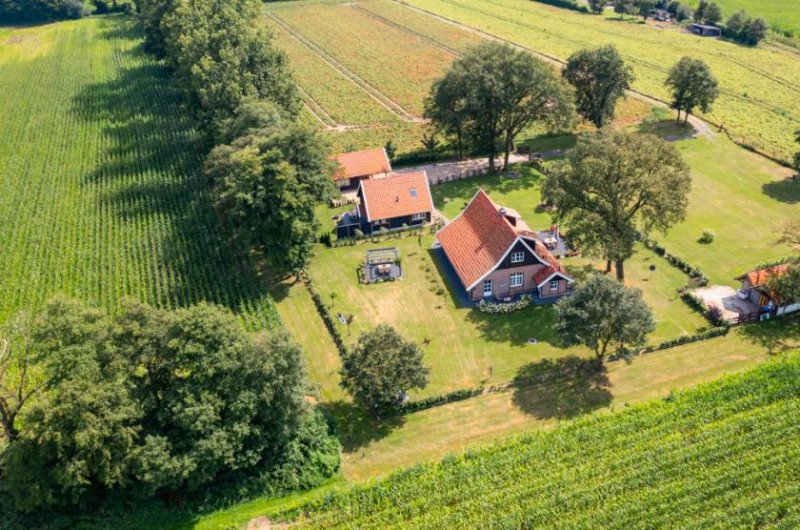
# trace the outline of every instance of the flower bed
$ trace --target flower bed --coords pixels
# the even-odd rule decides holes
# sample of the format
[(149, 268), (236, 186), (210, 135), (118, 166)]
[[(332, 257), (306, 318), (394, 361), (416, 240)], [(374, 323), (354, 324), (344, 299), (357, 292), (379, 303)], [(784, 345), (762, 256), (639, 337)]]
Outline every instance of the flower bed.
[(488, 302), (485, 300), (481, 300), (477, 305), (478, 310), (484, 313), (491, 314), (502, 314), (511, 313), (523, 309), (529, 305), (530, 305), (533, 300), (530, 295), (522, 295), (519, 300), (512, 302), (504, 303)]

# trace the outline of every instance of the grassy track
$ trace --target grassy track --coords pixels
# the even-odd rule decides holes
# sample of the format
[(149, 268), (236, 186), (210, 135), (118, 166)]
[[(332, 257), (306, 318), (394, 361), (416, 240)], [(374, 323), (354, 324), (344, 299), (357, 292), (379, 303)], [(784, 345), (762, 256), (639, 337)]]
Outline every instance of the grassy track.
[(278, 316), (260, 281), (248, 270), (242, 269), (212, 211), (201, 171), (201, 149), (163, 67), (144, 53), (131, 19), (112, 17), (86, 19), (4, 32), (0, 47), (0, 192), (0, 321), (21, 308), (33, 309), (55, 293), (62, 292), (105, 307), (114, 307), (120, 297), (131, 296), (162, 307), (174, 307), (205, 300), (218, 302), (238, 312), (250, 329), (276, 324)]
[(313, 528), (409, 528), (482, 527), (507, 528), (550, 526), (555, 522), (569, 528), (624, 528), (683, 527), (698, 528), (793, 527), (800, 523), (800, 510), (794, 500), (800, 493), (800, 427), (795, 418), (800, 409), (800, 357), (796, 354), (741, 375), (732, 376), (696, 389), (612, 415), (593, 415), (549, 432), (531, 433), (511, 441), (401, 472), (380, 483), (329, 496), (324, 502), (304, 509), (298, 525)]

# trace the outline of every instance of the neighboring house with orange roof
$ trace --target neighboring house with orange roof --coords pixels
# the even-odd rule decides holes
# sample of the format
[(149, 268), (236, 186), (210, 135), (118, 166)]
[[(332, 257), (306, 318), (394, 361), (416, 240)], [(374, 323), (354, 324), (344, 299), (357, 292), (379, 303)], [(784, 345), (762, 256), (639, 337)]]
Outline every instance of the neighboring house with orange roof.
[(345, 153), (336, 156), (335, 159), (339, 166), (333, 177), (340, 189), (357, 187), (360, 181), (387, 176), (392, 170), (390, 162), (386, 152), (384, 148), (371, 149)]
[(483, 190), (479, 189), (463, 211), (437, 234), (437, 238), (447, 259), (452, 266), (470, 300), (477, 301), (485, 298), (506, 299), (522, 294), (534, 294), (538, 300), (553, 300), (570, 292), (574, 280), (565, 270), (561, 264), (515, 211), (495, 204)]
[[(779, 301), (775, 300), (767, 285), (769, 278), (776, 275), (780, 276), (789, 268), (789, 264), (781, 264), (773, 266), (754, 270), (736, 278), (738, 280), (742, 282), (739, 294), (740, 298), (747, 299), (761, 308), (766, 308), (770, 310), (777, 310), (781, 307)], [(795, 304), (784, 309), (781, 313), (794, 311), (800, 309), (800, 305)]]
[(367, 235), (382, 229), (392, 230), (411, 226), (428, 224), (432, 219), (433, 203), (427, 176), (424, 171), (396, 174), (378, 179), (362, 180), (357, 191), (358, 205), (356, 209), (344, 215), (337, 225), (337, 237), (344, 238), (354, 236), (356, 228)]

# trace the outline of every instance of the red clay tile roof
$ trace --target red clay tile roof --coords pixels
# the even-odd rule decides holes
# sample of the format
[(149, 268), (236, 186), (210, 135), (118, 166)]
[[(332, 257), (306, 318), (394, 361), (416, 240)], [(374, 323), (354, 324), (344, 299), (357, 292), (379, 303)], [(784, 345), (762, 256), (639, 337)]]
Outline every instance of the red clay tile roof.
[(518, 237), (522, 237), (540, 258), (551, 265), (542, 270), (548, 271), (544, 278), (556, 271), (563, 272), (563, 268), (542, 243), (535, 239), (533, 232), (515, 229), (499, 211), (498, 207), (483, 190), (479, 189), (475, 196), (459, 216), (438, 232), (437, 237), (448, 259), (465, 287), (469, 288), (495, 267)]
[(742, 279), (746, 278), (750, 282), (751, 286), (756, 287), (764, 285), (769, 277), (775, 274), (781, 275), (789, 268), (789, 263), (752, 271), (738, 278), (738, 279)]
[(411, 214), (433, 211), (433, 203), (425, 171), (416, 172), (392, 175), (388, 177), (361, 181), (360, 187), (367, 219), (371, 221), (413, 215)]
[(391, 165), (384, 148), (374, 149), (345, 153), (336, 156), (335, 160), (341, 165), (334, 175), (334, 180), (343, 180), (358, 177), (369, 176), (382, 173), (387, 173), (391, 171)]
[(536, 272), (533, 276), (534, 281), (537, 286), (543, 282), (557, 270), (552, 267), (548, 266), (543, 268)]

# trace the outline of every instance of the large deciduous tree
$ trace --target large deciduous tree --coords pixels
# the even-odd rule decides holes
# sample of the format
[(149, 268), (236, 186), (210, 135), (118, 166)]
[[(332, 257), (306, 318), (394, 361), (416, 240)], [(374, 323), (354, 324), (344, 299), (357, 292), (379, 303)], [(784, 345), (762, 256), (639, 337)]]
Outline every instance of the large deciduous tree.
[(214, 186), (216, 206), (244, 242), (262, 253), (276, 272), (297, 272), (306, 265), (312, 253), (318, 227), (314, 212), (315, 205), (333, 195), (333, 165), (328, 158), (326, 145), (317, 133), (298, 124), (281, 119), (280, 113), (269, 104), (262, 101), (252, 101), (244, 104), (235, 118), (226, 123), (226, 128), (233, 137), (230, 144), (217, 146), (209, 155), (205, 169)]
[(694, 18), (695, 22), (714, 25), (722, 20), (722, 11), (720, 6), (716, 2), (705, 0), (700, 0), (697, 8), (694, 13)]
[(672, 107), (678, 111), (678, 122), (682, 110), (685, 114), (685, 123), (695, 107), (704, 112), (710, 111), (713, 103), (719, 95), (718, 83), (707, 64), (701, 60), (688, 57), (684, 57), (673, 66), (666, 81), (666, 86), (672, 91)]
[(89, 12), (80, 0), (0, 0), (0, 24), (27, 23), (48, 20), (54, 20), (68, 18), (79, 18)]
[(31, 334), (31, 347), (41, 359), (40, 376), (47, 381), (47, 390), (23, 412), (24, 426), (3, 453), (3, 468), (6, 489), (10, 492), (20, 510), (31, 511), (47, 506), (80, 505), (87, 502), (91, 493), (103, 489), (115, 489), (129, 484), (131, 459), (137, 441), (141, 411), (131, 396), (127, 376), (129, 369), (128, 360), (120, 356), (110, 339), (112, 331), (110, 324), (103, 314), (66, 299), (56, 299), (48, 305), (44, 313), (37, 321)]
[(607, 0), (588, 0), (589, 7), (591, 11), (596, 14), (601, 14), (603, 11), (607, 3)]
[(555, 219), (567, 226), (572, 240), (587, 254), (600, 256), (616, 264), (617, 275), (620, 280), (624, 279), (624, 261), (632, 256), (638, 234), (647, 234), (653, 229), (664, 231), (685, 217), (691, 181), (688, 170), (675, 146), (653, 135), (608, 131), (603, 131), (580, 138), (576, 147), (569, 151), (565, 162), (549, 175), (543, 187), (543, 196), (556, 206)]
[(21, 413), (32, 398), (45, 388), (48, 381), (37, 367), (38, 356), (31, 341), (29, 323), (22, 313), (8, 320), (0, 329), (0, 426), (7, 441), (13, 441), (19, 436), (19, 427), (17, 421)]
[(203, 488), (264, 476), (263, 481), (282, 480), (274, 486), (312, 485), (338, 467), (338, 444), (330, 438), (323, 421), (305, 401), (306, 387), (301, 351), (284, 333), (249, 335), (231, 313), (217, 306), (205, 304), (170, 312), (127, 301), (113, 317), (63, 298), (49, 303), (30, 331), (30, 349), (36, 353), (36, 381), (46, 381), (46, 388), (25, 404), (15, 438), (10, 439), (2, 455), (3, 486), (20, 510), (31, 511), (69, 506), (87, 507), (112, 492), (122, 495), (117, 500), (159, 493), (184, 499)]
[(495, 170), (495, 159), (500, 148), (504, 154), (504, 167), (508, 166), (510, 154), (517, 136), (522, 130), (537, 123), (551, 131), (572, 126), (574, 114), (570, 90), (549, 65), (525, 52), (494, 42), (488, 42), (477, 46), (455, 62), (442, 80), (434, 84), (426, 105), (426, 114), (442, 132), (462, 136), (470, 141), (470, 148), (488, 153), (490, 170)]
[(600, 363), (611, 350), (616, 352), (627, 351), (641, 347), (645, 344), (647, 335), (655, 329), (655, 323), (651, 311), (643, 299), (640, 290), (625, 287), (622, 283), (603, 275), (595, 275), (579, 285), (573, 295), (559, 300), (556, 306), (556, 320), (555, 327), (565, 345), (583, 345), (592, 349)]
[(767, 279), (767, 287), (773, 298), (775, 303), (782, 306), (790, 305), (800, 302), (800, 263), (795, 261), (788, 264), (785, 270), (778, 274), (771, 274)]
[(411, 389), (427, 386), (429, 369), (423, 364), (423, 355), (418, 345), (404, 340), (391, 326), (382, 325), (361, 335), (355, 345), (342, 356), (341, 385), (357, 402), (378, 417), (394, 410), (401, 405), (406, 392)]
[(576, 107), (579, 114), (599, 128), (609, 123), (613, 118), (615, 108), (619, 99), (624, 96), (634, 79), (632, 69), (626, 65), (613, 44), (592, 50), (582, 50), (571, 55), (563, 72), (564, 78), (575, 88), (576, 98)]

